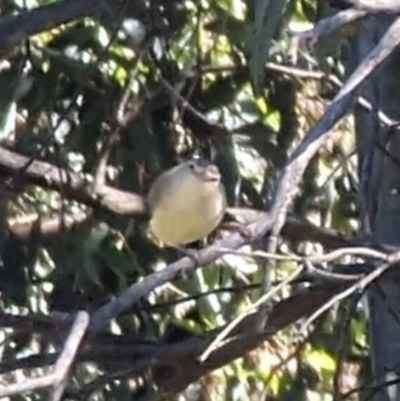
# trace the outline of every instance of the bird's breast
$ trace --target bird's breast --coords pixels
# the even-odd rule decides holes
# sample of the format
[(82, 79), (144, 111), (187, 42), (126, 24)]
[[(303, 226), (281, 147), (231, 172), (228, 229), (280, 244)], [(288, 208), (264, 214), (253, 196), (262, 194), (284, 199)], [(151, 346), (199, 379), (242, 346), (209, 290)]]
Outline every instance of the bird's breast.
[(158, 205), (150, 221), (150, 231), (158, 240), (167, 245), (181, 245), (196, 241), (206, 237), (215, 229), (222, 219), (226, 205), (225, 195), (223, 189), (216, 185), (205, 185), (203, 190), (199, 191), (199, 187), (194, 185), (190, 189), (190, 185), (186, 183), (184, 190), (179, 190), (175, 191), (174, 195), (163, 200), (163, 205)]

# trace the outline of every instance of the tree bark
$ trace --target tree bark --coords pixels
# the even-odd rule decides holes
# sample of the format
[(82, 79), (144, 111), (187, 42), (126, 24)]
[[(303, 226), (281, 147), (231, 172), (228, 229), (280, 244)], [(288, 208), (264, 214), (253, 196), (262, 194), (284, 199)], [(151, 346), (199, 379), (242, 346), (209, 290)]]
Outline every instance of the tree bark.
[[(399, 69), (400, 55), (397, 51), (381, 71), (370, 80), (362, 93), (373, 105), (375, 112), (369, 113), (359, 108), (355, 109), (355, 116), (359, 165), (360, 191), (359, 196), (362, 219), (362, 230), (367, 234), (371, 234), (376, 242), (395, 246), (400, 244), (400, 198), (399, 194), (400, 184), (400, 128), (385, 127), (378, 123), (377, 112), (381, 111), (394, 120), (400, 122), (400, 73)], [(376, 282), (367, 292), (368, 303), (372, 372), (375, 384), (379, 386), (379, 390), (375, 395), (375, 401), (400, 401), (400, 383), (390, 385), (386, 382), (399, 380), (400, 364), (400, 288), (398, 284), (387, 282)], [(393, 21), (394, 17), (380, 16), (367, 18), (360, 23), (358, 30), (350, 46), (352, 66), (354, 69), (376, 44)]]

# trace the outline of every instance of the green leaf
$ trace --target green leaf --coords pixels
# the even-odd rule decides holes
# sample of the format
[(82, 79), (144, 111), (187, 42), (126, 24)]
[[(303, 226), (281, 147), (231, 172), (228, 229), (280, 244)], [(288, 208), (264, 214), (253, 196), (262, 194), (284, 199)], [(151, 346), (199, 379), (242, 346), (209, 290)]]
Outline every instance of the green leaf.
[(277, 31), (278, 27), (282, 20), (288, 0), (254, 0), (252, 8), (254, 14), (249, 17), (254, 20), (247, 29), (245, 43), (245, 47), (248, 58), (249, 66), (256, 94), (260, 92), (263, 86), (265, 65), (269, 58), (272, 40)]

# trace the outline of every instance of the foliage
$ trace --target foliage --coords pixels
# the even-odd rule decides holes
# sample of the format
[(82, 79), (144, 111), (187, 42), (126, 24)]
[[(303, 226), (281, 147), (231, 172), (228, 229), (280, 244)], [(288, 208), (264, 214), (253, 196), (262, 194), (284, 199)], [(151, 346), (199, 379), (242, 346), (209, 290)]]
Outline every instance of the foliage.
[[(341, 36), (336, 32), (315, 53), (287, 35), (287, 27), (303, 26), (333, 11), (325, 5), (308, 0), (275, 1), (233, 0), (205, 0), (201, 1), (128, 2), (122, 17), (111, 8), (96, 18), (81, 19), (37, 34), (6, 55), (1, 62), (1, 145), (34, 160), (44, 160), (63, 169), (90, 177), (93, 186), (103, 184), (144, 195), (156, 174), (196, 153), (213, 159), (221, 170), (230, 205), (262, 209), (269, 208), (277, 174), (311, 125), (320, 117), (338, 88), (315, 69), (319, 64), (327, 75), (341, 77)], [(100, 209), (71, 198), (64, 192), (24, 179), (24, 169), (3, 176), (1, 210), (2, 228), (2, 266), (0, 270), (1, 307), (4, 313), (32, 316), (86, 309), (93, 311), (124, 290), (179, 257), (176, 251), (157, 248), (145, 235), (145, 221)], [(365, 319), (352, 299), (310, 324), (306, 338), (300, 338), (296, 327), (287, 328), (260, 347), (204, 377), (195, 390), (197, 397), (184, 399), (243, 400), (328, 399), (334, 390), (343, 394), (355, 386), (366, 365)], [(140, 340), (175, 343), (188, 335), (200, 335), (224, 325), (242, 312), (259, 296), (264, 260), (231, 254), (157, 289), (106, 328), (110, 333)], [(334, 129), (347, 134), (340, 143), (329, 143), (307, 169), (301, 196), (295, 201), (294, 214), (324, 228), (350, 235), (356, 229), (354, 189), (357, 181), (351, 118), (345, 120)], [(47, 373), (45, 353), (59, 349), (61, 340), (13, 327), (1, 330), (3, 384)], [(113, 400), (139, 397), (147, 389), (135, 373), (104, 385), (94, 380), (124, 370), (128, 362), (112, 358), (78, 362), (66, 391), (69, 397)], [(321, 244), (282, 238), (279, 253), (309, 255), (324, 251)], [(2, 1), (3, 17), (46, 5), (49, 1), (39, 0), (34, 2)], [(281, 261), (271, 280), (278, 283), (294, 271), (296, 263)], [(274, 295), (273, 304), (308, 286), (306, 282), (296, 282)], [(40, 232), (39, 225), (48, 221), (59, 222), (56, 231)], [(71, 227), (62, 220), (82, 214), (88, 217)], [(32, 369), (16, 370), (6, 364), (19, 359)], [(25, 239), (14, 233), (28, 224), (31, 232)], [(35, 400), (44, 397), (42, 393), (30, 396)], [(223, 229), (216, 236), (229, 235)], [(36, 361), (29, 356), (38, 354)]]

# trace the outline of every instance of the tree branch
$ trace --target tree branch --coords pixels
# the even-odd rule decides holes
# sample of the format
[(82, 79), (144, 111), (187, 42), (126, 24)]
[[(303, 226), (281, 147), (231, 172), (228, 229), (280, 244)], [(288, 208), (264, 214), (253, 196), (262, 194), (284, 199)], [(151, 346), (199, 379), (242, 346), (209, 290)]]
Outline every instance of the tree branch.
[(94, 16), (104, 5), (104, 1), (100, 0), (66, 0), (56, 2), (30, 10), (17, 16), (8, 16), (0, 19), (0, 53), (8, 52), (30, 36), (66, 23), (89, 16)]
[(356, 100), (359, 91), (368, 77), (377, 72), (382, 65), (396, 48), (400, 42), (400, 19), (396, 19), (389, 28), (378, 44), (367, 56), (346, 82), (325, 113), (318, 122), (314, 125), (300, 144), (294, 151), (284, 169), (276, 191), (275, 201), (272, 209), (274, 224), (273, 233), (273, 237), (279, 234), (284, 224), (288, 211), (292, 204), (300, 189), (299, 186), (304, 172), (310, 161), (324, 143), (330, 138), (329, 131), (345, 114)]
[(359, 10), (367, 12), (369, 14), (376, 14), (380, 13), (391, 14), (400, 14), (400, 4), (398, 0), (329, 0), (330, 4), (334, 7), (342, 8), (346, 8), (350, 7)]
[[(0, 172), (4, 175), (46, 188), (58, 191), (66, 198), (80, 202), (91, 207), (120, 215), (141, 216), (146, 214), (147, 209), (144, 198), (138, 194), (121, 190), (111, 186), (97, 184), (93, 186), (91, 178), (84, 178), (76, 174), (43, 161), (34, 160), (0, 146)], [(287, 221), (282, 234), (293, 240), (304, 241), (315, 241), (330, 249), (367, 243), (360, 239), (343, 237), (331, 230), (320, 228), (302, 219), (291, 217)], [(30, 237), (35, 231), (45, 236), (51, 236), (57, 234), (61, 228), (70, 228), (74, 226), (89, 223), (95, 218), (88, 212), (80, 212), (70, 216), (55, 217), (43, 222), (33, 219), (29, 222), (23, 222), (19, 225), (17, 220), (9, 227), (11, 232), (22, 241), (28, 241)], [(267, 213), (248, 208), (228, 208), (227, 213), (245, 225), (261, 219), (269, 218)]]
[(36, 216), (28, 222), (20, 222), (16, 221), (9, 224), (9, 229), (11, 233), (21, 241), (26, 242), (30, 240), (31, 236), (35, 233), (39, 233), (41, 237), (50, 238), (59, 235), (64, 230), (69, 230), (75, 227), (90, 224), (94, 221), (92, 213), (80, 211), (82, 212), (76, 212), (72, 215), (60, 215), (46, 220), (40, 223), (39, 216)]
[(82, 311), (78, 311), (76, 315), (74, 323), (66, 340), (62, 351), (54, 367), (54, 382), (52, 391), (49, 397), (49, 401), (59, 401), (61, 398), (64, 391), (70, 369), (74, 360), (80, 344), (89, 325), (89, 316), (87, 312)]
[(26, 380), (23, 382), (12, 384), (0, 388), (0, 397), (4, 397), (36, 390), (49, 387), (54, 385), (54, 390), (51, 395), (50, 400), (58, 401), (61, 397), (64, 389), (66, 377), (87, 327), (89, 322), (89, 317), (87, 313), (82, 311), (77, 313), (68, 337), (64, 345), (63, 350), (58, 359), (54, 367), (54, 371), (50, 374), (45, 376)]
[(22, 179), (45, 188), (56, 190), (69, 199), (78, 201), (90, 206), (99, 208), (122, 215), (144, 215), (146, 208), (143, 198), (136, 194), (124, 191), (105, 185), (99, 184), (93, 185), (87, 178), (83, 178), (77, 174), (68, 171), (45, 162), (30, 159), (7, 149), (0, 147), (0, 172), (8, 175), (17, 179)]

